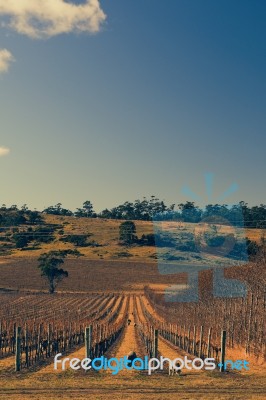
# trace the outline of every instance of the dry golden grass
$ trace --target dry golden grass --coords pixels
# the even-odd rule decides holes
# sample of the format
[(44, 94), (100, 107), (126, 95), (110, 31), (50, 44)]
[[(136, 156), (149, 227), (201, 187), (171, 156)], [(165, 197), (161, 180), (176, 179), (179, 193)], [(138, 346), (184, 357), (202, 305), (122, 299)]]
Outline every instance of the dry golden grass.
[[(156, 248), (149, 246), (133, 246), (129, 248), (119, 245), (119, 226), (123, 221), (119, 220), (115, 220), (92, 218), (79, 218), (63, 216), (45, 215), (45, 221), (49, 224), (56, 224), (61, 225), (65, 235), (76, 234), (84, 234), (91, 233), (92, 235), (90, 239), (95, 241), (101, 245), (101, 247), (77, 247), (78, 250), (87, 258), (94, 260), (101, 259), (124, 259), (138, 261), (153, 262), (153, 257), (156, 253)], [(42, 244), (38, 250), (14, 250), (11, 257), (38, 257), (42, 252), (53, 250), (74, 249), (76, 247), (72, 244), (59, 241), (60, 235), (56, 234), (56, 240), (49, 244)], [(162, 226), (169, 231), (179, 231), (194, 232), (194, 230), (205, 229), (205, 225), (185, 223), (181, 225), (177, 222), (164, 222)], [(147, 221), (134, 221), (136, 225), (138, 238), (142, 234), (154, 233), (154, 226), (153, 222)], [(248, 229), (244, 230), (239, 230), (241, 236), (246, 236), (252, 240), (259, 241), (265, 230), (255, 229)], [(121, 251), (127, 251), (132, 257), (117, 257)], [(220, 228), (222, 233), (231, 233), (231, 228), (224, 226)]]
[[(42, 244), (38, 250), (17, 250), (13, 252), (12, 257), (38, 257), (41, 253), (52, 250), (77, 249), (87, 258), (94, 260), (101, 259), (118, 259), (117, 253), (125, 250), (129, 253), (133, 255), (130, 259), (135, 259), (139, 261), (153, 261), (149, 256), (155, 252), (154, 248), (148, 247), (133, 247), (129, 249), (119, 245), (119, 226), (122, 221), (116, 220), (109, 220), (94, 218), (81, 218), (46, 215), (45, 218), (46, 223), (51, 224), (61, 224), (64, 231), (64, 235), (77, 234), (93, 234), (90, 238), (101, 245), (101, 247), (76, 247), (70, 243), (64, 243), (58, 240), (60, 237), (57, 233), (55, 242), (47, 244)], [(140, 221), (136, 221), (137, 233), (139, 237), (144, 233), (153, 233), (153, 227), (151, 222)], [(119, 259), (128, 259), (128, 257), (119, 257)]]
[(221, 374), (218, 372), (195, 374), (169, 377), (166, 373), (156, 373), (150, 376), (145, 373), (123, 374), (119, 374), (115, 376), (108, 373), (85, 373), (82, 371), (70, 371), (68, 370), (59, 374), (39, 374), (35, 373), (10, 375), (9, 379), (0, 377), (0, 398), (21, 400), (28, 399), (81, 399), (90, 398), (94, 399), (115, 398), (119, 400), (126, 399), (149, 399), (153, 400), (174, 398), (175, 399), (206, 399), (210, 398), (215, 399), (265, 399), (265, 376), (253, 375), (248, 376), (230, 373), (226, 374)]

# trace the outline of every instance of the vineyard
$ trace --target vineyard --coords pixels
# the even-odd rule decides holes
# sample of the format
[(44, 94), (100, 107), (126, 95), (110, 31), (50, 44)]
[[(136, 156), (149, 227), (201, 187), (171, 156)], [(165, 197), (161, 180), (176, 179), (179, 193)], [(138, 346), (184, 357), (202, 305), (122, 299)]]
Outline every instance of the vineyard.
[(59, 352), (68, 353), (84, 345), (85, 341), (85, 328), (88, 324), (92, 326), (93, 338), (91, 356), (99, 356), (105, 352), (121, 333), (128, 313), (128, 299), (123, 296), (116, 296), (108, 295), (68, 296), (64, 295), (53, 298), (48, 298), (44, 295), (36, 296), (30, 296), (8, 299), (6, 295), (2, 300), (5, 304), (5, 308), (1, 312), (0, 357), (7, 357), (15, 354), (19, 343), (20, 353), (16, 354), (17, 362), (17, 369), (26, 368), (42, 362), (43, 360), (51, 357)]
[(260, 302), (260, 298), (252, 293), (245, 299), (232, 299), (216, 300), (209, 308), (209, 313), (204, 312), (204, 303), (200, 302), (196, 305), (180, 304), (176, 307), (163, 304), (161, 295), (146, 287), (144, 295), (103, 293), (79, 294), (35, 295), (20, 295), (1, 294), (2, 307), (0, 313), (0, 360), (11, 369), (18, 371), (29, 370), (34, 371), (53, 362), (53, 357), (58, 353), (75, 355), (76, 353), (93, 358), (103, 355), (110, 357), (125, 356), (131, 351), (135, 351), (139, 357), (147, 356), (152, 357), (164, 356), (172, 359), (189, 354), (190, 358), (197, 357), (201, 358), (212, 357), (218, 363), (224, 356), (221, 344), (221, 333), (226, 336), (226, 351), (232, 351), (236, 345), (242, 347), (246, 354), (252, 353), (258, 358), (265, 358), (264, 320), (265, 304)]

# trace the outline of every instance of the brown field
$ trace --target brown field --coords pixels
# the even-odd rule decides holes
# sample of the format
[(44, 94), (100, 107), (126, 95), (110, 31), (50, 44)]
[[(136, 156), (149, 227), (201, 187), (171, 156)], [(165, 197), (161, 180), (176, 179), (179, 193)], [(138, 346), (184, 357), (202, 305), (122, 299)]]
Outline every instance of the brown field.
[[(177, 274), (169, 275), (161, 275), (158, 270), (157, 265), (153, 263), (131, 261), (99, 260), (93, 260), (82, 258), (78, 259), (74, 258), (65, 260), (64, 268), (69, 272), (69, 278), (61, 282), (58, 291), (70, 291), (83, 292), (98, 291), (111, 292), (115, 291), (142, 290), (145, 285), (163, 284), (167, 285), (179, 282), (181, 283), (185, 282), (185, 278), (184, 273), (181, 277)], [(47, 291), (47, 285), (44, 279), (40, 277), (40, 272), (37, 267), (38, 263), (37, 258), (19, 258), (6, 258), (0, 266), (1, 281), (0, 282), (0, 288), (10, 289), (24, 291)]]
[[(247, 356), (242, 348), (228, 349), (228, 357), (237, 358), (247, 358), (250, 362), (250, 371), (240, 372), (185, 372), (178, 376), (168, 376), (167, 370), (148, 376), (146, 371), (139, 372), (124, 371), (116, 375), (104, 371), (99, 373), (67, 370), (63, 372), (54, 372), (51, 358), (39, 365), (14, 373), (14, 355), (0, 359), (0, 399), (22, 400), (67, 399), (140, 399), (162, 400), (171, 398), (178, 399), (216, 399), (220, 400), (243, 399), (264, 399), (266, 388), (265, 384), (266, 372), (266, 364), (251, 355)], [(69, 273), (69, 278), (61, 282), (54, 297), (60, 298), (62, 292), (68, 293), (76, 297), (94, 293), (125, 295), (130, 297), (128, 314), (132, 320), (130, 325), (125, 324), (122, 335), (108, 350), (106, 357), (121, 357), (135, 349), (140, 357), (145, 356), (145, 349), (139, 337), (132, 312), (136, 311), (144, 324), (146, 318), (141, 310), (139, 297), (143, 292), (144, 286), (148, 285), (160, 294), (169, 285), (186, 283), (186, 274), (160, 275), (157, 265), (152, 257), (156, 248), (136, 246), (126, 250), (133, 256), (129, 258), (118, 257), (117, 254), (124, 248), (118, 245), (118, 228), (121, 221), (76, 219), (71, 217), (57, 217), (47, 216), (47, 222), (64, 224), (64, 233), (93, 233), (92, 239), (103, 245), (97, 248), (89, 247), (78, 249), (85, 255), (80, 258), (68, 258), (63, 266)], [(0, 292), (1, 310), (5, 310), (5, 302), (7, 297), (19, 298), (23, 309), (23, 303), (27, 304), (28, 294), (36, 298), (47, 291), (47, 285), (40, 276), (40, 272), (37, 268), (37, 259), (40, 253), (56, 248), (73, 248), (75, 247), (58, 241), (44, 246), (40, 250), (15, 251), (12, 255), (2, 258), (0, 264)], [(173, 358), (186, 355), (184, 351), (159, 336), (159, 353), (165, 357)], [(153, 232), (152, 223), (136, 221), (138, 236)], [(262, 234), (261, 230), (247, 230), (246, 235), (253, 240), (259, 240)], [(84, 358), (86, 349), (82, 346), (72, 352), (71, 357)], [(145, 305), (158, 321), (164, 322), (145, 298)], [(118, 322), (126, 312), (124, 299), (123, 306), (117, 318)], [(49, 310), (49, 296), (44, 294), (40, 296), (47, 296), (47, 310)], [(108, 325), (108, 318), (104, 317), (102, 323)], [(136, 305), (133, 300), (133, 295), (137, 295)]]

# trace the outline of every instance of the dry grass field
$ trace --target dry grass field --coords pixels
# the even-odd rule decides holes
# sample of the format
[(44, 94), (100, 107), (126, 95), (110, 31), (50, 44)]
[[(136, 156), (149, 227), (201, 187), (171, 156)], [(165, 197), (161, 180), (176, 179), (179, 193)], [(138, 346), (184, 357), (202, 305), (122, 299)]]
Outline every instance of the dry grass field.
[[(123, 220), (114, 220), (94, 218), (79, 218), (63, 216), (45, 215), (45, 223), (59, 225), (63, 231), (63, 235), (84, 234), (91, 234), (90, 239), (98, 243), (101, 247), (77, 247), (69, 243), (65, 243), (59, 241), (60, 235), (56, 233), (54, 242), (46, 244), (42, 244), (35, 250), (29, 250), (25, 249), (12, 251), (12, 257), (17, 258), (26, 257), (38, 257), (42, 252), (56, 249), (58, 250), (77, 248), (85, 257), (93, 260), (97, 260), (101, 259), (110, 260), (124, 259), (129, 260), (150, 262), (154, 261), (154, 257), (156, 254), (156, 248), (152, 246), (132, 246), (129, 248), (119, 245), (119, 226)], [(163, 228), (169, 232), (192, 232), (200, 230), (198, 224), (183, 223), (173, 222), (163, 223)], [(154, 223), (149, 221), (135, 221), (137, 235), (139, 238), (144, 234), (154, 233)], [(264, 235), (265, 230), (257, 229), (239, 229), (241, 236), (245, 236), (252, 240), (259, 242), (260, 238)], [(227, 227), (222, 227), (222, 233), (232, 233), (231, 229)], [(125, 256), (118, 254), (125, 251), (130, 255)], [(237, 229), (232, 232), (237, 234)], [(201, 225), (201, 229), (205, 228)]]
[[(169, 376), (166, 370), (148, 376), (146, 371), (124, 371), (114, 376), (108, 370), (100, 373), (68, 370), (55, 373), (51, 358), (33, 367), (14, 373), (14, 355), (0, 359), (0, 399), (24, 400), (67, 399), (141, 399), (162, 400), (171, 398), (178, 399), (216, 399), (220, 400), (243, 399), (264, 399), (266, 388), (265, 384), (266, 372), (265, 363), (251, 356), (246, 356), (242, 348), (233, 350), (228, 350), (228, 357), (246, 357), (251, 363), (250, 371), (242, 372), (229, 371), (222, 374), (218, 371), (210, 372), (185, 372), (178, 376)], [(108, 350), (106, 357), (122, 357), (134, 348), (140, 357), (145, 355), (145, 348), (140, 340), (133, 313), (137, 311), (144, 322), (146, 317), (142, 313), (139, 301), (133, 302), (133, 295), (140, 296), (143, 292), (144, 286), (148, 285), (158, 293), (162, 293), (167, 286), (177, 284), (184, 285), (187, 279), (186, 274), (161, 275), (153, 255), (157, 252), (154, 246), (135, 246), (127, 248), (118, 244), (120, 221), (66, 217), (46, 216), (46, 223), (59, 224), (63, 226), (64, 234), (91, 233), (91, 238), (101, 245), (100, 247), (77, 247), (83, 256), (78, 258), (69, 256), (65, 261), (64, 267), (69, 273), (69, 277), (61, 282), (54, 297), (60, 299), (61, 293), (77, 296), (101, 293), (105, 296), (111, 293), (121, 296), (129, 297), (129, 309), (126, 311), (125, 301), (117, 318), (118, 322), (127, 312), (132, 321), (129, 326), (125, 325), (121, 336)], [(39, 255), (45, 251), (57, 249), (76, 248), (69, 243), (65, 244), (57, 239), (51, 244), (42, 244), (41, 248), (33, 250), (14, 250), (11, 255), (0, 258), (0, 292), (1, 310), (5, 310), (7, 298), (13, 296), (20, 305), (21, 313), (28, 294), (36, 298), (47, 291), (47, 284), (40, 276), (40, 272), (37, 267)], [(159, 353), (165, 357), (173, 358), (186, 355), (184, 351), (159, 336)], [(136, 221), (137, 236), (153, 232), (153, 224), (149, 222)], [(253, 240), (259, 240), (263, 233), (259, 230), (246, 230), (246, 236)], [(163, 322), (162, 317), (158, 315), (146, 299), (146, 307), (158, 321)], [(83, 345), (70, 355), (82, 358), (85, 354), (85, 349)], [(121, 251), (127, 251), (132, 257), (118, 256)], [(108, 326), (108, 315), (101, 320), (102, 325)], [(47, 300), (47, 310), (49, 310), (49, 300)], [(185, 226), (186, 231), (193, 228)]]

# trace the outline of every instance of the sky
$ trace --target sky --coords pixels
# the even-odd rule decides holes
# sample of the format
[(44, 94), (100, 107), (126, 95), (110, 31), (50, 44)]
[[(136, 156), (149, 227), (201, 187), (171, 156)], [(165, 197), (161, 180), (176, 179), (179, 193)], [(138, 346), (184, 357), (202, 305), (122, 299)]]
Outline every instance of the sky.
[[(91, 200), (96, 211), (147, 196), (154, 195), (170, 204), (193, 199), (183, 187), (188, 187), (201, 198), (200, 203), (213, 202), (233, 184), (237, 190), (222, 202), (231, 204), (243, 200), (251, 205), (266, 203), (265, 167), (266, 131), (266, 80), (266, 1), (208, 0), (138, 0), (98, 0), (79, 1), (49, 0), (0, 0), (0, 173), (1, 185), (0, 204), (26, 204), (39, 210), (59, 202), (73, 210), (87, 200)], [(213, 174), (213, 196), (206, 192), (205, 173)]]

